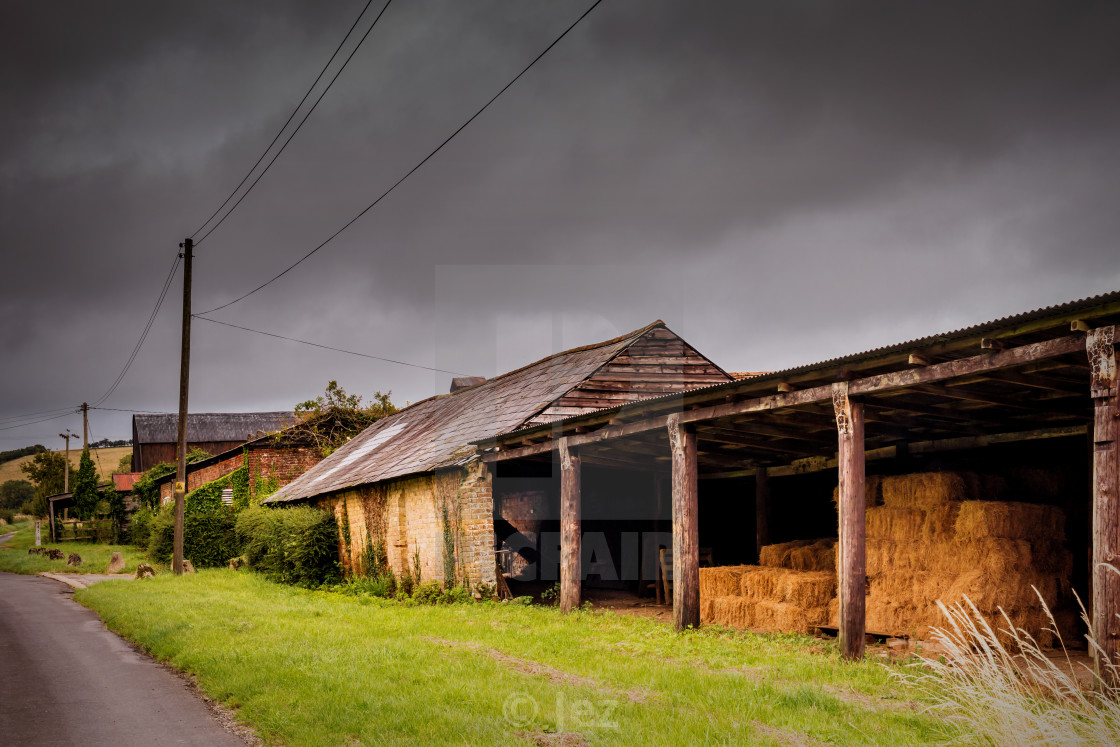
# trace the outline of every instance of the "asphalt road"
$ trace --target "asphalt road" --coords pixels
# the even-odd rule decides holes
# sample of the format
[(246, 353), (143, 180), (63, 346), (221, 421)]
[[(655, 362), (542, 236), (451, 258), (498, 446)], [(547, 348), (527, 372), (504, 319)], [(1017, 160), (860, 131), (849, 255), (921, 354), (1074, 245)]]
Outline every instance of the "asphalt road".
[(134, 650), (104, 626), (95, 614), (71, 600), (72, 591), (61, 583), (40, 577), (0, 573), (0, 745), (91, 745), (136, 746), (169, 745), (245, 746), (242, 740), (223, 728), (183, 680)]

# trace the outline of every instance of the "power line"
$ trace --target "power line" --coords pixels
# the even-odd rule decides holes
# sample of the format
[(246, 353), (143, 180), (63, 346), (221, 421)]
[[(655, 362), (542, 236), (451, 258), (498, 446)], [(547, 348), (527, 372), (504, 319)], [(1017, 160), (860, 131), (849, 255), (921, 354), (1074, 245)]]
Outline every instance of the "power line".
[(94, 409), (108, 411), (148, 414), (172, 414), (164, 411), (155, 411), (135, 409), (123, 408), (97, 407), (90, 406), (90, 409)]
[(44, 415), (73, 412), (77, 407), (76, 405), (71, 407), (61, 408), (57, 408), (20, 415), (0, 417), (0, 422), (16, 420), (22, 420), (28, 418), (32, 418)]
[[(260, 180), (268, 171), (298, 132), (330, 89), (374, 28), (388, 7), (392, 0), (388, 0), (376, 17), (373, 22), (336, 72), (330, 81), (298, 124), (279, 149), (245, 191), (219, 221), (212, 226), (204, 235), (195, 241), (195, 246), (199, 245), (223, 223), (237, 208), (245, 198), (253, 189)], [(364, 8), (362, 13), (354, 23), (347, 35), (339, 46), (340, 49), (366, 10)], [(284, 126), (286, 128), (291, 119), (302, 105), (308, 94), (312, 93), (310, 88), (304, 98)], [(223, 206), (229, 201), (245, 181), (244, 179), (242, 181), (226, 201)], [(276, 141), (275, 138), (261, 157), (261, 160)], [(251, 175), (253, 170), (251, 169), (245, 178), (246, 180)], [(213, 215), (207, 219), (207, 223), (215, 217)], [(253, 168), (255, 170), (260, 161), (259, 159)], [(281, 131), (277, 135), (278, 139), (284, 128), (281, 128)], [(320, 78), (317, 78), (315, 82), (317, 84)], [(332, 55), (331, 62), (334, 58), (334, 55)], [(327, 66), (331, 65), (329, 60)], [(337, 55), (338, 49), (334, 54)], [(325, 66), (323, 72), (327, 69)], [(320, 77), (324, 74), (321, 72)], [(220, 212), (221, 208), (217, 211)]]
[(366, 4), (315, 79), (272, 140), (254, 164), (226, 199), (206, 220), (202, 225), (191, 234), (192, 238), (199, 233), (221, 212), (254, 172), (294, 118), (336, 57), (355, 28), (374, 0), (367, 0)]
[(465, 375), (460, 372), (453, 371), (405, 362), (355, 351), (347, 350), (317, 343), (245, 327), (197, 315), (193, 316), (197, 319), (245, 331), (325, 349), (357, 356), (411, 367), (460, 376)]
[(27, 426), (59, 419), (74, 414), (73, 412), (68, 412), (55, 416), (18, 424), (0, 427), (0, 431), (22, 428)]
[(279, 279), (324, 247), (367, 213), (441, 150), (471, 123), (554, 47), (577, 25), (599, 5), (602, 0), (596, 0), (591, 6), (488, 101), (415, 166), (365, 208), (322, 242), (274, 277), (241, 296), (226, 303), (200, 313), (209, 314), (228, 307), (250, 296)]
[(169, 271), (157, 300), (143, 331), (132, 352), (118, 376), (109, 389), (92, 404), (99, 405), (110, 397), (121, 382), (136, 358), (150, 331), (170, 287), (180, 260), (181, 256), (177, 253)]

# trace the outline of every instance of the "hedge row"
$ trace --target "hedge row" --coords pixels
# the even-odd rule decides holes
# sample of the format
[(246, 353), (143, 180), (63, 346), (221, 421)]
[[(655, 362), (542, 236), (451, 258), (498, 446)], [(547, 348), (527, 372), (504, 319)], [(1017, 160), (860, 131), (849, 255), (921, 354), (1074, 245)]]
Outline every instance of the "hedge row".
[[(229, 508), (224, 507), (207, 512), (184, 512), (184, 556), (196, 567), (218, 567), (226, 565), (230, 559), (239, 555), (240, 551), (234, 530), (236, 517)], [(149, 553), (156, 561), (167, 562), (171, 559), (174, 537), (174, 509), (168, 505), (151, 522)]]
[(333, 512), (303, 506), (299, 507), (270, 509), (258, 507), (248, 509), (239, 513), (236, 520), (236, 537), (251, 566), (274, 581), (306, 586), (316, 586), (339, 578), (339, 565), (337, 559), (339, 536), (337, 523)]

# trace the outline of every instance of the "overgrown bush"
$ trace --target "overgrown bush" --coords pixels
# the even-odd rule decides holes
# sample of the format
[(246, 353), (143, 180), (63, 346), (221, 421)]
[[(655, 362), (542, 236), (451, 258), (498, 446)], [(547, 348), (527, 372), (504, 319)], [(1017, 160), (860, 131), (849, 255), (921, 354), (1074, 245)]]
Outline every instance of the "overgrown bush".
[(131, 520), (129, 532), (130, 536), (130, 543), (135, 546), (146, 549), (149, 547), (152, 525), (155, 515), (150, 508), (144, 507), (134, 513)]
[(10, 524), (14, 521), (15, 512), (13, 509), (0, 509), (0, 521), (6, 524)]
[(392, 576), (385, 576), (377, 578), (355, 577), (347, 580), (336, 586), (334, 590), (349, 596), (371, 596), (383, 598), (390, 598), (394, 596), (396, 585)]
[(272, 580), (299, 585), (313, 587), (337, 579), (339, 571), (337, 557), (339, 537), (337, 524), (333, 512), (303, 506), (288, 508), (272, 508), (252, 507), (237, 515), (236, 530), (237, 539), (251, 566)]
[[(238, 544), (235, 532), (235, 515), (227, 507), (212, 511), (184, 513), (184, 557), (197, 567), (213, 567), (224, 566), (230, 558), (238, 555)], [(174, 537), (174, 510), (172, 506), (168, 506), (157, 514), (151, 524), (149, 553), (154, 560), (167, 563), (172, 557)]]

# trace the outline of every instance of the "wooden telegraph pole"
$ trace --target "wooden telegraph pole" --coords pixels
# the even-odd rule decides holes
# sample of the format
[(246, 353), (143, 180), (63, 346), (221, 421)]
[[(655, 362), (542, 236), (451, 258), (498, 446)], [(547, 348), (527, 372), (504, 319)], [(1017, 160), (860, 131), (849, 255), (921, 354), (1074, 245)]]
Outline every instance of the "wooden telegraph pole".
[(177, 469), (174, 490), (174, 532), (172, 570), (175, 575), (182, 575), (183, 571), (185, 493), (187, 479), (186, 466), (189, 368), (190, 350), (191, 298), (191, 281), (193, 241), (189, 238), (179, 245), (183, 250), (181, 256), (184, 260), (184, 277), (180, 388), (177, 440)]
[(72, 434), (68, 428), (65, 433), (60, 433), (59, 436), (65, 439), (66, 444), (65, 449), (64, 481), (64, 493), (69, 493), (68, 482), (68, 475), (70, 470), (69, 455), (70, 448), (69, 443), (70, 438), (76, 438), (76, 434)]
[(88, 449), (88, 436), (89, 432), (88, 425), (88, 411), (89, 407), (88, 403), (82, 403), (81, 408), (83, 419), (83, 451)]

